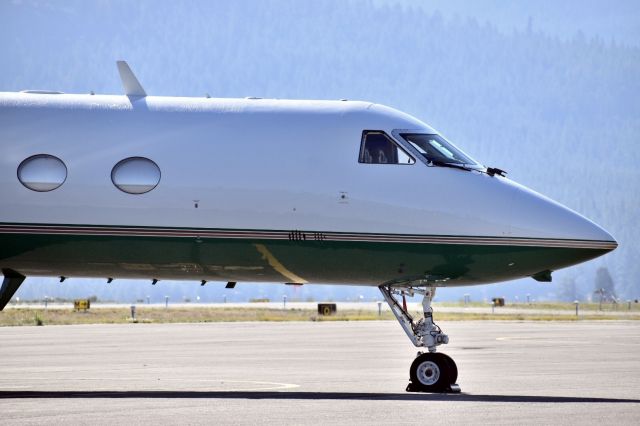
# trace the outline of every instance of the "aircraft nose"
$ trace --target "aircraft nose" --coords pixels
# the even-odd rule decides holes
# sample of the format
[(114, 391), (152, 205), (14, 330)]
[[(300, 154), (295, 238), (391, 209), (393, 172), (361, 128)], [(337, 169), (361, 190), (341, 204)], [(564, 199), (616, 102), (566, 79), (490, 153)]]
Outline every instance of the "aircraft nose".
[(521, 185), (514, 185), (515, 197), (513, 205), (511, 230), (513, 237), (531, 238), (549, 240), (550, 245), (555, 240), (563, 240), (568, 244), (583, 248), (595, 248), (610, 251), (617, 247), (617, 243), (613, 236), (601, 227), (583, 216), (556, 202)]

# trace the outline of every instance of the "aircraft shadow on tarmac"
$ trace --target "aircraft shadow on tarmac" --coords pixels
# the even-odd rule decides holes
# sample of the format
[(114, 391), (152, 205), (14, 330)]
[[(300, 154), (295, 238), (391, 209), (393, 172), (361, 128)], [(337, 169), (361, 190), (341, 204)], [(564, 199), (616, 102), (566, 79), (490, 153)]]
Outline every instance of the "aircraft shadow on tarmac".
[(479, 402), (528, 403), (624, 403), (640, 404), (640, 399), (556, 396), (501, 395), (447, 394), (412, 393), (361, 393), (339, 392), (290, 392), (256, 391), (114, 391), (0, 391), (0, 399), (86, 399), (97, 398), (118, 399), (122, 398), (141, 399), (263, 399), (286, 400), (370, 400), (393, 401), (446, 401)]

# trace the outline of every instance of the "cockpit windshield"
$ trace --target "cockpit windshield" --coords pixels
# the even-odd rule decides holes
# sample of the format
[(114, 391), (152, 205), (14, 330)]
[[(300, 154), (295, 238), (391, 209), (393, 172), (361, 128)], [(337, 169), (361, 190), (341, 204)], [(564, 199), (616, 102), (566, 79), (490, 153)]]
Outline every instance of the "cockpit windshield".
[(434, 165), (460, 167), (458, 168), (480, 169), (484, 167), (475, 161), (442, 137), (436, 134), (432, 134), (402, 133), (401, 136), (408, 142), (430, 162)]

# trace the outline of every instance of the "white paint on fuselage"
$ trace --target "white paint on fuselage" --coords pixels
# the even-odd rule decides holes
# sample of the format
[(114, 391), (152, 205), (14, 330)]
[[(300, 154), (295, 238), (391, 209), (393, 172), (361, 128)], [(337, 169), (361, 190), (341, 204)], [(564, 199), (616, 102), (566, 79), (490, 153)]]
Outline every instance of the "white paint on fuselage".
[[(221, 99), (190, 98), (0, 93), (0, 188), (4, 201), (0, 215), (0, 222), (248, 229), (265, 229), (436, 235), (497, 236), (599, 240), (614, 240), (608, 233), (578, 214), (503, 177), (440, 167), (429, 167), (421, 160), (412, 165), (358, 164), (362, 130), (384, 130), (389, 136), (396, 129), (409, 129), (416, 132), (436, 133), (433, 129), (413, 117), (390, 108), (366, 102)], [(22, 160), (40, 152), (62, 158), (68, 169), (67, 181), (59, 189), (45, 193), (31, 192), (18, 182), (15, 171)], [(146, 157), (157, 163), (163, 174), (159, 185), (148, 194), (132, 195), (121, 192), (111, 183), (111, 168), (122, 159), (134, 156)]]

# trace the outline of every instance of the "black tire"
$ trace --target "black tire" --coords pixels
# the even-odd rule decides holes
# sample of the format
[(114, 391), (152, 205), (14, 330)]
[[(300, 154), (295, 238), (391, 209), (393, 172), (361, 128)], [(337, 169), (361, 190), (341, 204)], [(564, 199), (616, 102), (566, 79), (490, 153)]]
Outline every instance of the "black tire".
[(457, 366), (454, 360), (449, 356), (447, 354), (439, 352), (435, 354), (437, 355), (444, 358), (449, 365), (449, 383), (454, 385), (457, 381), (458, 375), (458, 371)]
[(412, 383), (416, 389), (425, 392), (441, 392), (446, 391), (451, 383), (449, 377), (449, 363), (446, 358), (437, 353), (425, 353), (418, 356), (413, 362), (410, 369), (410, 378)]

